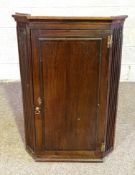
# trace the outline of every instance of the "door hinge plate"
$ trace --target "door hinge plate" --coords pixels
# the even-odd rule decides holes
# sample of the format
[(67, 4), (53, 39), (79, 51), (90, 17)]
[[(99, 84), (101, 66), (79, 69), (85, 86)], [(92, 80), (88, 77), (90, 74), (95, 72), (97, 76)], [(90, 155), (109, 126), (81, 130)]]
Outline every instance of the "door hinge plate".
[(113, 43), (112, 36), (113, 35), (109, 35), (108, 38), (107, 43), (107, 47), (110, 48), (112, 47), (112, 41)]
[(104, 142), (102, 143), (100, 148), (101, 152), (105, 152), (105, 143)]

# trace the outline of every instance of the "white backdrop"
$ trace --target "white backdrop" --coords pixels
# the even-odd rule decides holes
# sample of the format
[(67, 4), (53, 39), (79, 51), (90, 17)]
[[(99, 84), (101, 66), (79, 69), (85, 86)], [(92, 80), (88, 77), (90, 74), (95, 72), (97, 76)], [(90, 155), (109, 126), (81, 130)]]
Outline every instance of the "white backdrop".
[(4, 79), (12, 80), (16, 80), (20, 79), (18, 61), (18, 53), (17, 46), (16, 31), (15, 26), (16, 26), (15, 22), (11, 16), (13, 14), (16, 12), (29, 13), (33, 15), (43, 15), (43, 16), (47, 15), (54, 16), (52, 15), (61, 16), (100, 16), (125, 15), (129, 15), (129, 16), (125, 23), (124, 30), (123, 51), (121, 75), (121, 81), (135, 81), (135, 0), (21, 0), (0, 0), (0, 80), (6, 80)]

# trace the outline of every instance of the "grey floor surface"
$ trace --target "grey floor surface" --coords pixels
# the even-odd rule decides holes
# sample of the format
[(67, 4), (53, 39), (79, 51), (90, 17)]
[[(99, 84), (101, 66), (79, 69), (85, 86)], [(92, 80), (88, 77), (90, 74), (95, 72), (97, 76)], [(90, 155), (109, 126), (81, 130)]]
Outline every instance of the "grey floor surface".
[(119, 91), (119, 103), (117, 119), (116, 130), (115, 148), (113, 152), (105, 159), (104, 163), (44, 163), (34, 162), (30, 155), (25, 151), (24, 140), (24, 131), (23, 118), (21, 98), (21, 93), (20, 82), (12, 82), (8, 83), (0, 83), (0, 175), (135, 175), (135, 83), (121, 83)]

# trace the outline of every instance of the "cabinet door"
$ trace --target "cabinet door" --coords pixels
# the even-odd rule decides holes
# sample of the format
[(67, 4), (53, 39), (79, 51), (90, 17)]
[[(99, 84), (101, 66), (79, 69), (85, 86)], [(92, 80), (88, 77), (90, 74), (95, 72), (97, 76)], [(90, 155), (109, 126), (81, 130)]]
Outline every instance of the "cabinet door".
[(35, 107), (36, 151), (40, 153), (42, 152), (48, 155), (53, 155), (53, 153), (58, 153), (55, 155), (63, 155), (67, 156), (72, 153), (78, 155), (85, 152), (86, 155), (99, 153), (101, 145), (105, 142), (105, 127), (106, 115), (105, 111), (107, 96), (107, 77), (108, 61), (107, 36), (102, 31), (78, 30), (33, 30), (31, 36), (32, 50), (33, 72), (34, 101)]

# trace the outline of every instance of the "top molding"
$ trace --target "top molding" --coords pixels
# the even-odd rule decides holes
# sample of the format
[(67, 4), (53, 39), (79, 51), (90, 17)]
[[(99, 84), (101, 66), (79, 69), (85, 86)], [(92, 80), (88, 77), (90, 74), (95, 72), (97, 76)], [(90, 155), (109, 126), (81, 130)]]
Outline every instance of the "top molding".
[(106, 16), (102, 17), (94, 16), (96, 17), (84, 16), (85, 17), (81, 16), (71, 16), (73, 17), (69, 16), (31, 16), (30, 14), (18, 13), (14, 13), (16, 14), (11, 16), (18, 22), (26, 22), (43, 21), (53, 22), (56, 21), (73, 21), (71, 22), (78, 21), (83, 21), (81, 22), (91, 21), (108, 22), (113, 22), (118, 21), (122, 22), (123, 21), (128, 17), (127, 15), (115, 16)]

